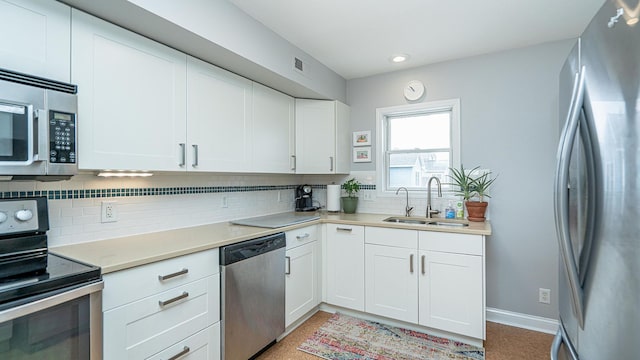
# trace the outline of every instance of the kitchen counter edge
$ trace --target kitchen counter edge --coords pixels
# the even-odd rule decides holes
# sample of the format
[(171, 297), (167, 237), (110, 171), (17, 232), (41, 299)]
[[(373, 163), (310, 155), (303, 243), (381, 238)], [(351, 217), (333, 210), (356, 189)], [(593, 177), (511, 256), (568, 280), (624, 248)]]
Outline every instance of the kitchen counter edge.
[(103, 275), (114, 272), (180, 256), (216, 248), (235, 243), (279, 232), (283, 232), (321, 223), (329, 223), (417, 230), (482, 235), (491, 235), (492, 231), (490, 222), (470, 222), (469, 227), (461, 228), (453, 228), (430, 225), (414, 225), (383, 222), (383, 219), (394, 215), (355, 213), (357, 214), (329, 213), (321, 212), (320, 219), (274, 229), (231, 224), (227, 222), (216, 223), (130, 236), (61, 246), (49, 248), (51, 252), (72, 258), (101, 267)]

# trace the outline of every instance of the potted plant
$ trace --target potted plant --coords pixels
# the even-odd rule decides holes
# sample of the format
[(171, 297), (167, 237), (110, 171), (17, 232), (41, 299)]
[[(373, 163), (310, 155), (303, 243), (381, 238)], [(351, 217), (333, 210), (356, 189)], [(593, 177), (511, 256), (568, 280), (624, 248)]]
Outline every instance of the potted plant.
[[(452, 185), (456, 185), (458, 188), (453, 190), (455, 194), (459, 195), (464, 199), (468, 214), (468, 220), (481, 222), (485, 220), (485, 215), (488, 202), (484, 201), (484, 197), (490, 197), (487, 191), (497, 178), (491, 177), (491, 172), (486, 172), (476, 176), (472, 175), (479, 169), (479, 166), (469, 171), (465, 170), (461, 163), (460, 169), (456, 169), (450, 168), (451, 173)], [(472, 201), (473, 197), (478, 197), (479, 201)]]
[(358, 201), (358, 197), (355, 195), (359, 192), (361, 184), (355, 178), (351, 178), (342, 185), (343, 188), (348, 196), (341, 197), (341, 202), (344, 213), (355, 213), (357, 207)]

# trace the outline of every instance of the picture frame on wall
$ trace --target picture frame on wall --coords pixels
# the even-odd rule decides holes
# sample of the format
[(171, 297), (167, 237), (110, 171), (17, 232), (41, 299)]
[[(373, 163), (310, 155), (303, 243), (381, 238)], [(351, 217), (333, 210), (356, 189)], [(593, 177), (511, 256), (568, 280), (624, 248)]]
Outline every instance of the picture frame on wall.
[(371, 144), (371, 131), (355, 131), (357, 132), (353, 132), (353, 145), (354, 147), (365, 146), (370, 146)]
[(368, 147), (355, 147), (353, 150), (353, 162), (371, 162), (371, 148), (370, 146)]

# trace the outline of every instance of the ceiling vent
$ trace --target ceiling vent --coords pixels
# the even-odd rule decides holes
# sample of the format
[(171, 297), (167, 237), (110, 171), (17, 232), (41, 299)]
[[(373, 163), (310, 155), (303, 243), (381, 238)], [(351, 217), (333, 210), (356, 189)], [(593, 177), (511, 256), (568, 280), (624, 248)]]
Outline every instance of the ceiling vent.
[(303, 73), (304, 73), (304, 64), (302, 60), (296, 57), (294, 57), (294, 68), (299, 71)]

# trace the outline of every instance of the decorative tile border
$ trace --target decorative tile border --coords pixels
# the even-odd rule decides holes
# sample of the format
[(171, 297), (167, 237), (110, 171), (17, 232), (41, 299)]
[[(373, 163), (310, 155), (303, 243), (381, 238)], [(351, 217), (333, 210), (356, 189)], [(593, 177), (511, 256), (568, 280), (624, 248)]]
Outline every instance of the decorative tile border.
[[(221, 186), (199, 187), (175, 187), (131, 188), (107, 189), (58, 190), (24, 191), (4, 192), (0, 193), (2, 198), (35, 197), (40, 196), (44, 196), (51, 200), (79, 199), (92, 198), (105, 198), (135, 196), (157, 196), (170, 195), (193, 194), (216, 193), (250, 192), (263, 191), (288, 190), (295, 189), (298, 185), (272, 185), (268, 186)], [(375, 185), (361, 185), (361, 190), (375, 190)], [(311, 185), (315, 189), (326, 189), (326, 185)]]

